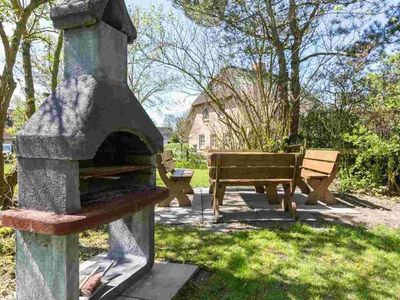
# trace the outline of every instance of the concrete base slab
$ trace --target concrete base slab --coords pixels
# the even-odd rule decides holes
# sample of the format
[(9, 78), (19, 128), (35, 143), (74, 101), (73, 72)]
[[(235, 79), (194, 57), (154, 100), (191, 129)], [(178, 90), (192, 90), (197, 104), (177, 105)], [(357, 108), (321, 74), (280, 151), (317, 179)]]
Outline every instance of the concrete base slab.
[[(141, 257), (132, 255), (119, 259), (121, 260), (115, 260), (115, 264), (103, 279), (103, 283), (90, 298), (90, 300), (95, 300), (99, 299), (104, 300), (115, 299), (117, 296), (122, 294), (122, 291), (136, 282), (147, 272), (146, 265), (146, 261)], [(111, 258), (106, 254), (101, 254), (85, 262), (80, 265), (80, 282), (98, 266), (100, 266), (100, 271), (104, 270), (111, 262), (115, 258)], [(86, 300), (89, 298), (80, 297), (80, 300)]]
[(176, 296), (180, 289), (195, 275), (198, 270), (198, 266), (170, 263), (156, 262), (149, 274), (145, 275), (142, 279), (124, 292), (122, 294), (117, 300), (130, 300), (134, 299), (149, 300), (169, 300)]

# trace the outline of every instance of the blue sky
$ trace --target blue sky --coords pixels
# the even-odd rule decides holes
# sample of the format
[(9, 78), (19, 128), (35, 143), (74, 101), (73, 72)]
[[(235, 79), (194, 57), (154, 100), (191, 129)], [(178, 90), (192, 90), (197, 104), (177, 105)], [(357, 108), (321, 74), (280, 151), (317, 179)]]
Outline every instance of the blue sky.
[(167, 8), (171, 8), (172, 6), (170, 1), (166, 0), (125, 0), (125, 1), (128, 7), (130, 5), (140, 6), (144, 8), (148, 8), (152, 5), (162, 5)]

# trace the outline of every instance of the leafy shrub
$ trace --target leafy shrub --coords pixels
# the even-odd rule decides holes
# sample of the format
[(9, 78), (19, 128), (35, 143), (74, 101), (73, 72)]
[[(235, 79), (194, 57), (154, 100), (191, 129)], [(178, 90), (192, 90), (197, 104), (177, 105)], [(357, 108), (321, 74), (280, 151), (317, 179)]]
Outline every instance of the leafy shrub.
[(202, 154), (198, 153), (194, 147), (190, 147), (188, 144), (170, 143), (164, 148), (167, 150), (172, 150), (174, 159), (176, 162), (176, 168), (202, 169), (206, 169), (207, 165), (206, 158)]
[(340, 173), (340, 185), (343, 190), (360, 189), (368, 189), (378, 191), (383, 191), (382, 186), (386, 185), (389, 191), (399, 193), (400, 171), (400, 135), (394, 135), (389, 139), (383, 139), (377, 134), (369, 130), (365, 126), (360, 126), (351, 134), (346, 134), (343, 136), (344, 140), (352, 144), (357, 150), (357, 154), (353, 163), (346, 169), (342, 169)]

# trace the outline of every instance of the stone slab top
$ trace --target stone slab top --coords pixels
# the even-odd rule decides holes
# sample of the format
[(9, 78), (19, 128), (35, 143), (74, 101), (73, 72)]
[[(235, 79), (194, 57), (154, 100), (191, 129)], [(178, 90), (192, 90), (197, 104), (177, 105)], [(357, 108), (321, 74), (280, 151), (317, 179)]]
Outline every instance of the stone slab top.
[(111, 201), (91, 204), (84, 207), (77, 213), (68, 215), (56, 214), (52, 212), (48, 212), (20, 209), (14, 209), (5, 211), (0, 214), (0, 225), (6, 227), (10, 227), (18, 230), (42, 234), (62, 236), (67, 235), (74, 234), (106, 224), (133, 214), (149, 206), (153, 206), (167, 198), (169, 194), (169, 189), (157, 187), (152, 189), (145, 189), (140, 191), (136, 191), (122, 196), (117, 197)]
[(52, 7), (50, 15), (55, 28), (62, 29), (66, 29), (89, 26), (94, 24), (101, 20), (122, 32), (126, 34), (128, 43), (132, 43), (136, 39), (137, 33), (135, 28), (131, 20), (125, 4), (123, 0), (61, 0), (56, 6)]

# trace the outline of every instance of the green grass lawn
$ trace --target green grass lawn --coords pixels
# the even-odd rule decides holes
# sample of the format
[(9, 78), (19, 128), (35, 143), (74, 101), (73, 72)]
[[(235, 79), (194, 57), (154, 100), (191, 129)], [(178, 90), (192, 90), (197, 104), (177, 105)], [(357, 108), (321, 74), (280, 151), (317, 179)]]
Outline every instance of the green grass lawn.
[[(191, 183), (192, 187), (208, 187), (209, 185), (209, 179), (208, 170), (206, 169), (196, 169), (192, 171), (194, 171), (194, 174)], [(157, 185), (160, 186), (165, 186), (160, 177), (159, 176), (158, 171), (157, 174)]]
[[(399, 299), (400, 293), (400, 230), (395, 230), (384, 227), (369, 229), (358, 227), (330, 226), (319, 230), (305, 225), (297, 224), (287, 229), (268, 229), (252, 230), (229, 233), (218, 233), (192, 228), (165, 226), (156, 226), (156, 258), (160, 260), (194, 264), (209, 272), (210, 276), (204, 280), (188, 284), (181, 292), (177, 299), (348, 299)], [(14, 241), (12, 231), (0, 227), (0, 299), (14, 290)], [(107, 249), (106, 230), (84, 232), (81, 236), (81, 259), (85, 259)]]

